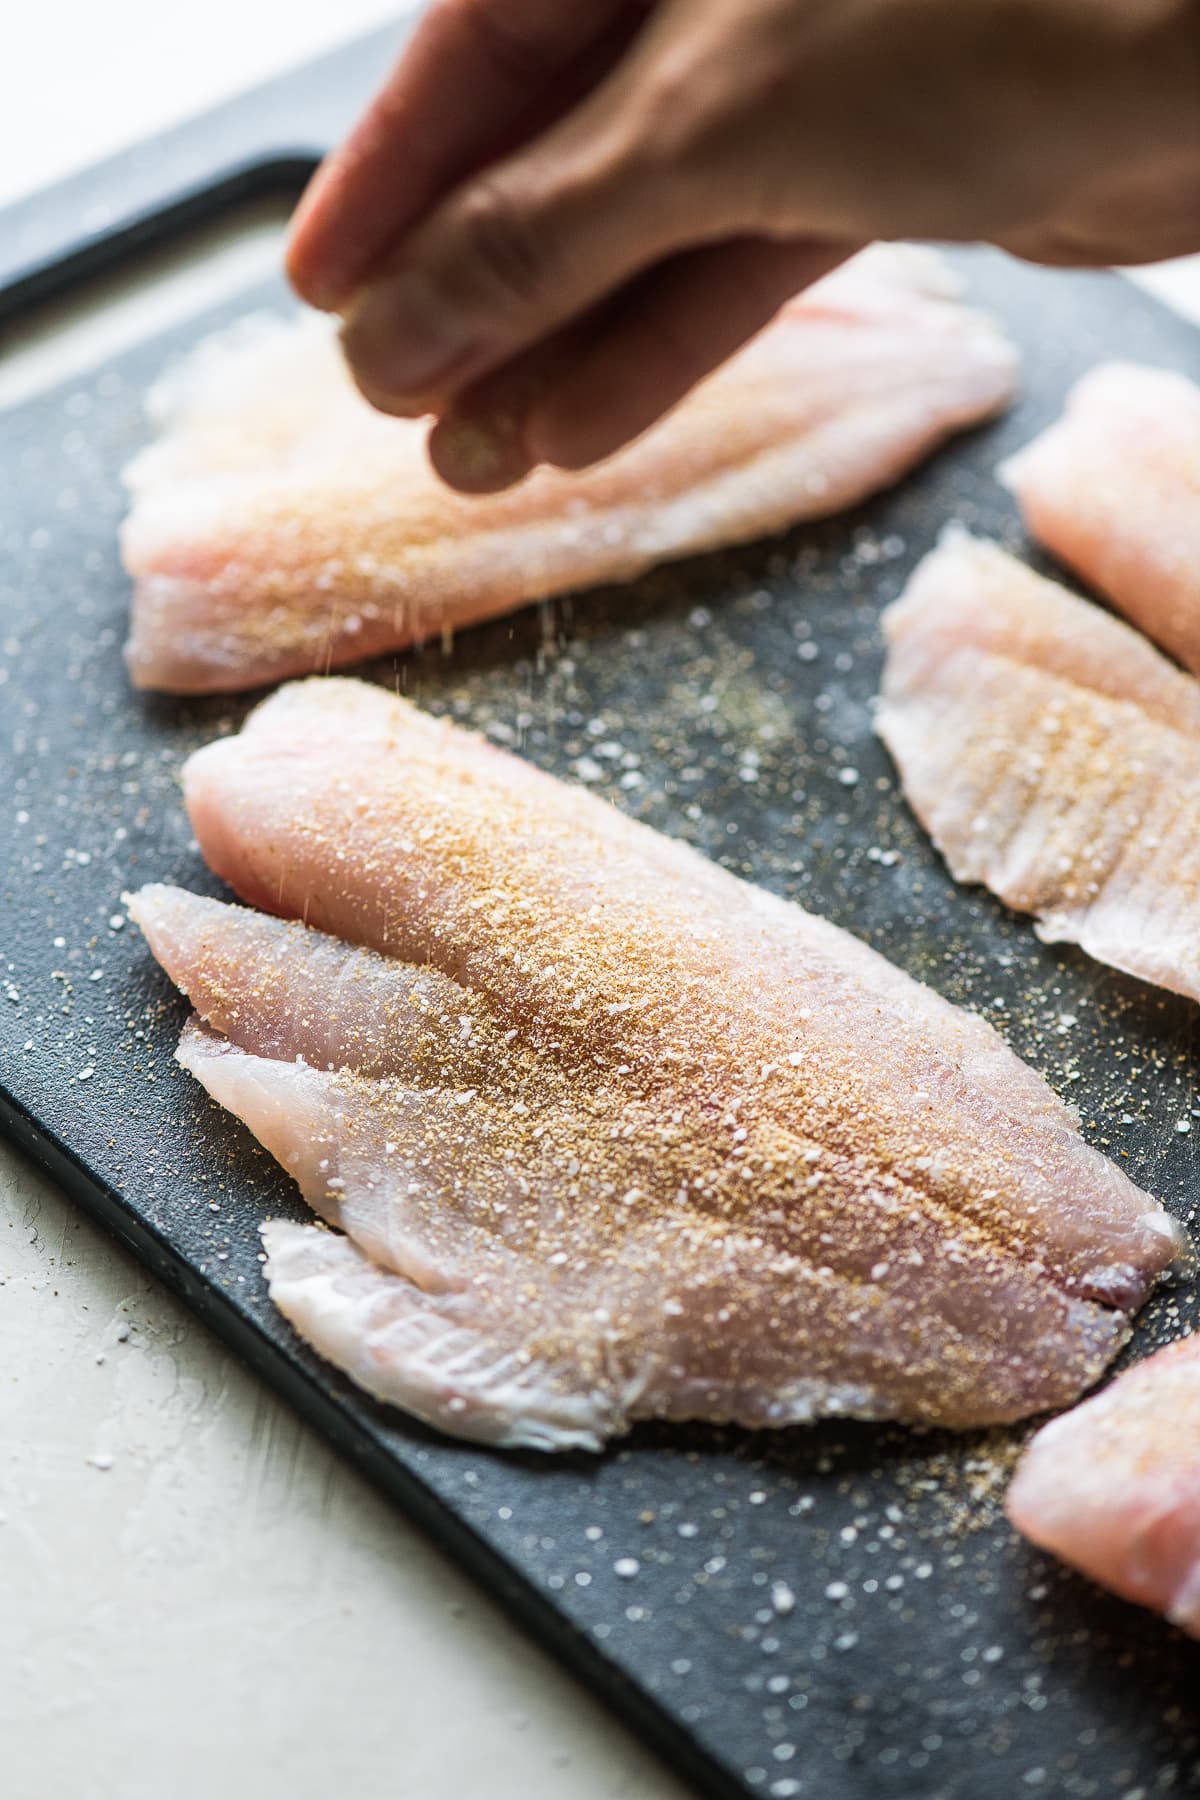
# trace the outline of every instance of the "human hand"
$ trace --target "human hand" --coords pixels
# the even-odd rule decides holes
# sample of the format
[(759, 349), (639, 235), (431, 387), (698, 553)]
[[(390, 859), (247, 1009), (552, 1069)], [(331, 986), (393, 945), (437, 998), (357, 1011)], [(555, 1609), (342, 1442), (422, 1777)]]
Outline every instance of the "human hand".
[(343, 346), (361, 391), (384, 412), (438, 415), (429, 444), (436, 467), (451, 484), (476, 491), (507, 486), (538, 462), (581, 468), (638, 435), (771, 317), (785, 300), (873, 236), (990, 240), (1033, 260), (1087, 264), (1145, 260), (1200, 247), (1200, 6), (1189, 0), (848, 0), (836, 7), (791, 0), (436, 0), (367, 116), (314, 179), (293, 225), (288, 272), (303, 298), (343, 315)]

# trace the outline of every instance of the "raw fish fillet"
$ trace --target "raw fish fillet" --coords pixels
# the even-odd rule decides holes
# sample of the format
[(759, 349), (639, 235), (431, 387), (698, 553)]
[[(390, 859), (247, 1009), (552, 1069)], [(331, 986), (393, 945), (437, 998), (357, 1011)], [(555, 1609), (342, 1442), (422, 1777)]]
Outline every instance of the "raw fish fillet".
[(1013, 393), (1017, 353), (987, 320), (953, 301), (954, 279), (933, 253), (882, 245), (862, 254), (790, 305), (758, 338), (638, 443), (589, 473), (538, 471), (511, 493), (468, 499), (444, 487), (426, 463), (424, 423), (382, 417), (359, 398), (325, 320), (262, 323), (203, 345), (156, 397), (161, 436), (126, 471), (134, 505), (123, 531), (123, 558), (135, 584), (128, 663), (136, 685), (177, 691), (233, 690), (337, 666), (491, 617), (564, 590), (631, 578), (662, 560), (749, 539), (840, 510), (896, 480), (946, 436), (999, 410)]
[(179, 1058), (271, 1151), (334, 1231), (277, 1221), (266, 1228), (271, 1294), (305, 1338), (368, 1390), (450, 1431), (508, 1444), (594, 1447), (644, 1416), (780, 1425), (831, 1413), (966, 1425), (1016, 1417), (1075, 1399), (1108, 1363), (1155, 1277), (1178, 1253), (1181, 1235), (1158, 1205), (1077, 1136), (1070, 1113), (982, 1020), (953, 1007), (832, 925), (751, 886), (598, 800), (369, 685), (331, 678), (285, 687), (253, 714), (240, 734), (201, 749), (185, 768), (187, 810), (207, 860), (245, 899), (281, 918), (154, 886), (132, 902), (153, 951), (196, 1009)]
[(1008, 1516), (1027, 1537), (1121, 1596), (1162, 1613), (1193, 1637), (1200, 1637), (1200, 1334), (1168, 1346), (1130, 1369), (1098, 1395), (1044, 1427), (1033, 1440), (1019, 1467), (1007, 1499)]
[(1072, 390), (1064, 416), (1003, 466), (999, 474), (1016, 496), (1029, 529), (1050, 550), (1193, 672), (1200, 673), (1200, 387), (1179, 372), (1133, 364), (1109, 363), (1094, 368)]
[(877, 725), (899, 768), (906, 797), (960, 882), (981, 882), (1012, 908), (1034, 914), (1043, 940), (1075, 942), (1096, 959), (1165, 988), (1200, 1000), (1200, 687), (1129, 627), (1025, 567), (995, 546), (954, 530), (917, 568), (903, 596), (883, 617), (889, 648)]

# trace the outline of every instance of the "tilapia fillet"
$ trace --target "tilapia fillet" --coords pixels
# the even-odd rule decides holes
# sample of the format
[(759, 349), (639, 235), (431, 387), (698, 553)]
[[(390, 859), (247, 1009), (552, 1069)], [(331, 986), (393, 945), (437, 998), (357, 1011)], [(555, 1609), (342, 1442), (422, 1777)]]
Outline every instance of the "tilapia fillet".
[(1200, 673), (1200, 386), (1177, 371), (1125, 363), (1105, 363), (1090, 371), (1071, 391), (1064, 416), (1001, 467), (1000, 475), (1016, 496), (1029, 529), (1049, 549), (1194, 673)]
[(594, 1447), (645, 1416), (780, 1425), (829, 1413), (965, 1425), (1017, 1417), (1077, 1398), (1126, 1338), (1130, 1316), (1180, 1245), (1165, 1212), (1077, 1135), (1070, 1113), (983, 1021), (950, 1005), (834, 926), (750, 885), (596, 799), (365, 683), (329, 679), (282, 688), (235, 735), (203, 748), (186, 766), (186, 806), (207, 862), (260, 912), (154, 886), (132, 904), (154, 953), (196, 1009), (178, 1054), (211, 1094), (247, 1123), (333, 1230), (276, 1222), (265, 1229), (271, 1295), (305, 1338), (368, 1390), (452, 1432), (508, 1444)]
[(917, 569), (902, 597), (883, 617), (889, 647), (877, 726), (899, 768), (906, 797), (959, 881), (982, 883), (1012, 908), (1035, 915), (1043, 940), (1075, 942), (1096, 959), (1174, 992), (1200, 999), (1200, 684), (1171, 665), (1143, 637), (1096, 607), (1037, 575), (995, 546), (954, 531)]
[(1042, 1429), (1032, 1441), (1010, 1489), (1006, 1506), (1013, 1523), (1030, 1539), (1126, 1599), (1160, 1612), (1191, 1635), (1200, 1638), (1200, 1334), (1175, 1342), (1124, 1373), (1104, 1391)]
[(135, 585), (128, 663), (136, 685), (178, 691), (235, 690), (337, 666), (494, 616), (565, 590), (630, 578), (662, 560), (746, 540), (838, 511), (897, 479), (946, 436), (999, 410), (1013, 393), (1017, 353), (987, 320), (953, 300), (954, 279), (932, 253), (882, 245), (860, 255), (789, 306), (759, 337), (636, 444), (589, 473), (537, 472), (511, 493), (467, 499), (446, 489), (427, 466), (424, 424), (380, 416), (356, 394), (326, 321), (273, 322), (207, 343), (162, 387), (155, 405), (162, 435), (126, 471), (133, 503), (122, 537), (124, 560)]

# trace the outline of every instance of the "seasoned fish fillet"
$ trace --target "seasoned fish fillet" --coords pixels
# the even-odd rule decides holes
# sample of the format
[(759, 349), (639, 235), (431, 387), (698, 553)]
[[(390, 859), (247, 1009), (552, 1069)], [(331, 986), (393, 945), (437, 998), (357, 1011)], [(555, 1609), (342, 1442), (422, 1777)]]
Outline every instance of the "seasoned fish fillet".
[(1001, 477), (1016, 495), (1029, 530), (1059, 558), (1113, 602), (1134, 623), (1195, 673), (1200, 673), (1200, 386), (1179, 372), (1114, 361), (1094, 368), (1072, 390), (1064, 416), (1001, 468)]
[(1035, 915), (1043, 940), (1075, 942), (1095, 958), (1162, 987), (1200, 1000), (1200, 685), (1167, 662), (1144, 638), (1098, 608), (1035, 574), (995, 546), (955, 530), (916, 570), (903, 596), (883, 617), (889, 648), (877, 725), (899, 768), (906, 797), (960, 882), (981, 882), (1011, 907)]
[(1018, 1469), (1007, 1499), (1008, 1516), (1024, 1535), (1124, 1598), (1160, 1612), (1191, 1635), (1200, 1638), (1200, 1334), (1172, 1344), (1127, 1371), (1101, 1393), (1044, 1427), (1034, 1438)]
[(982, 1020), (956, 1009), (833, 926), (746, 883), (599, 801), (365, 683), (320, 679), (280, 690), (233, 736), (196, 753), (184, 773), (189, 816), (209, 864), (262, 913), (155, 886), (134, 898), (133, 915), (196, 1012), (179, 1057), (295, 1177), (307, 1202), (337, 1231), (277, 1222), (266, 1230), (272, 1296), (305, 1337), (369, 1391), (451, 1431), (508, 1444), (593, 1447), (645, 1416), (779, 1425), (831, 1413), (966, 1425), (1017, 1417), (1077, 1398), (1127, 1337), (1128, 1319), (1181, 1244), (1165, 1212), (1077, 1136), (1070, 1113)]
[(123, 531), (123, 555), (135, 585), (128, 663), (136, 685), (178, 691), (233, 690), (337, 666), (481, 620), (564, 590), (630, 578), (661, 560), (749, 539), (835, 512), (896, 480), (946, 436), (999, 410), (1014, 390), (1017, 354), (988, 321), (953, 301), (954, 281), (933, 253), (883, 245), (864, 253), (790, 305), (770, 327), (643, 439), (596, 469), (578, 475), (539, 470), (511, 493), (468, 499), (444, 487), (426, 463), (424, 424), (381, 416), (356, 394), (325, 320), (259, 324), (204, 345), (158, 394), (159, 437), (126, 471), (134, 505)]

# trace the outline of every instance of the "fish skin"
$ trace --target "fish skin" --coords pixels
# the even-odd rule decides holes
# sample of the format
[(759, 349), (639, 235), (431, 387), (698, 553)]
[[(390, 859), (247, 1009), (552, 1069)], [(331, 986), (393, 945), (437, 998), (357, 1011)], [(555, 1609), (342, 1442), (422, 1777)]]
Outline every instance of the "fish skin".
[(593, 470), (570, 474), (541, 468), (511, 492), (483, 498), (455, 495), (431, 472), (424, 449), (426, 424), (377, 415), (353, 389), (326, 321), (244, 322), (235, 334), (203, 344), (153, 399), (160, 435), (125, 471), (133, 505), (122, 532), (123, 557), (135, 585), (127, 662), (135, 685), (181, 692), (230, 691), (340, 666), (486, 619), (566, 590), (631, 578), (660, 561), (770, 534), (802, 521), (827, 516), (894, 482), (947, 436), (1002, 409), (1016, 385), (1017, 352), (988, 320), (953, 300), (954, 280), (934, 253), (876, 245), (792, 302), (769, 327), (641, 440)]
[(918, 566), (900, 599), (883, 615), (888, 649), (876, 726), (898, 767), (906, 797), (959, 882), (983, 884), (1013, 909), (1034, 914), (1042, 940), (1074, 942), (1099, 961), (1194, 1000), (1200, 998), (1200, 688), (1130, 627), (1030, 570), (999, 548), (955, 530)]
[(1008, 1517), (1027, 1538), (1125, 1599), (1161, 1613), (1193, 1637), (1200, 1638), (1200, 1337), (1199, 1333), (1173, 1343), (1130, 1368), (1099, 1393), (1038, 1431), (1025, 1453), (1006, 1498)]
[(1048, 549), (1193, 673), (1200, 674), (1200, 386), (1178, 371), (1112, 361), (1096, 366), (1071, 389), (1063, 416), (1000, 467), (999, 477), (1014, 493), (1029, 531)]
[(1160, 1207), (1078, 1137), (1070, 1112), (981, 1019), (954, 1008), (836, 927), (745, 883), (589, 794), (363, 683), (329, 678), (279, 690), (232, 736), (196, 752), (184, 770), (187, 810), (209, 865), (264, 914), (154, 886), (133, 898), (134, 917), (198, 1016), (181, 1043), (180, 1059), (272, 1152), (334, 1232), (271, 1239), (272, 1292), (313, 1344), (375, 1393), (446, 1429), (510, 1444), (596, 1444), (646, 1416), (782, 1425), (832, 1412), (962, 1426), (1010, 1419), (1073, 1400), (1092, 1383), (1127, 1335), (1129, 1316), (1180, 1250), (1177, 1231)]

